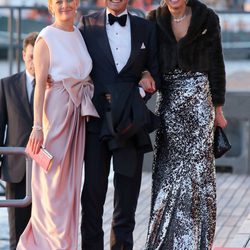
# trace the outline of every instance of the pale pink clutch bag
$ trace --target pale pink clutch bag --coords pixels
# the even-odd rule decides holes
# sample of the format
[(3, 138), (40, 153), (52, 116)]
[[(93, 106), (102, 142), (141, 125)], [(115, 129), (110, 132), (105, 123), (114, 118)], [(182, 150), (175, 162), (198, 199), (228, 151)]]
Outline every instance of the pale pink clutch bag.
[(28, 144), (25, 150), (26, 153), (41, 167), (47, 172), (49, 169), (52, 163), (53, 156), (44, 148), (41, 148), (38, 154), (33, 154), (33, 153), (29, 145), (30, 144)]

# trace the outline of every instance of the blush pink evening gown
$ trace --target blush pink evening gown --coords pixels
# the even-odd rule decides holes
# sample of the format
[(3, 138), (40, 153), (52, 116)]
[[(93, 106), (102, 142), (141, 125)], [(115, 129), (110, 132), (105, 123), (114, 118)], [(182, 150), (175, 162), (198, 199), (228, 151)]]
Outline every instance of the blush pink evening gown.
[(74, 31), (68, 32), (49, 26), (40, 31), (38, 39), (43, 38), (49, 48), (50, 56), (50, 65), (49, 72), (54, 80), (53, 86), (46, 90), (45, 97), (43, 118), (44, 144), (46, 148), (54, 157), (52, 166), (47, 173), (40, 167), (34, 163), (32, 169), (32, 214), (29, 222), (19, 241), (17, 248), (19, 250), (76, 250), (78, 247), (78, 231), (80, 196), (84, 155), (85, 135), (85, 122), (87, 116), (99, 117), (91, 101), (93, 94), (93, 86), (90, 81), (89, 74), (92, 68), (92, 61), (89, 55), (84, 41), (78, 29), (74, 26)]

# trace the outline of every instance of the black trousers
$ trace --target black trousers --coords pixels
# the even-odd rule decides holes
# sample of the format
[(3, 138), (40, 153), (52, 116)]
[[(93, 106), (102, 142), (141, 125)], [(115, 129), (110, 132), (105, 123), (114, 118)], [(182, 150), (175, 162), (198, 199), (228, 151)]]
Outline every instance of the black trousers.
[[(108, 149), (106, 143), (100, 142), (98, 134), (94, 134), (88, 132), (86, 136), (85, 163), (85, 179), (81, 198), (82, 208), (82, 222), (81, 226), (82, 240), (82, 250), (104, 250), (104, 233), (102, 227), (103, 208), (105, 201), (108, 184), (108, 177), (110, 170), (110, 164), (112, 153)], [(110, 249), (115, 250), (121, 249), (124, 250), (133, 250), (133, 232), (135, 225), (135, 214), (141, 183), (141, 178), (143, 158), (143, 154), (138, 154), (138, 164), (137, 171), (134, 177), (130, 178), (116, 173), (114, 173), (114, 207), (112, 225), (110, 240)]]
[[(24, 208), (13, 208), (15, 207), (8, 208), (9, 233), (10, 241), (10, 250), (15, 250), (20, 237), (27, 225), (31, 215), (31, 205), (28, 206)], [(25, 196), (26, 181), (24, 176), (22, 181), (19, 183), (6, 183), (6, 198), (9, 199), (23, 199)]]

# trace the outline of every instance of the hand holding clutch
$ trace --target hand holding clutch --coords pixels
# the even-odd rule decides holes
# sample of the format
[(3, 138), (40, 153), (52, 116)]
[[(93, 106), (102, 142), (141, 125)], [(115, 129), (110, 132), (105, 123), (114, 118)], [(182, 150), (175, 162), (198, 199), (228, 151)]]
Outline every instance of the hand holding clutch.
[(49, 169), (52, 163), (53, 156), (44, 148), (41, 148), (37, 154), (34, 154), (31, 149), (29, 142), (28, 145), (26, 147), (25, 152), (41, 167), (46, 171), (44, 172), (48, 172)]
[(225, 133), (224, 133), (222, 128), (218, 126), (217, 125), (214, 134), (214, 154), (215, 158), (219, 158), (223, 155), (228, 151), (231, 149), (231, 145), (227, 138)]

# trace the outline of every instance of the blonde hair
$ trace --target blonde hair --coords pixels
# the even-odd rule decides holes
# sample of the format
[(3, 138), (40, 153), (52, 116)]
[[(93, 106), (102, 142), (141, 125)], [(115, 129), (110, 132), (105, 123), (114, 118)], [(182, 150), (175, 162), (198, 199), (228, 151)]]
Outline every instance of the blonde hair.
[(53, 15), (52, 5), (52, 1), (54, 0), (48, 0), (48, 9), (50, 14)]

